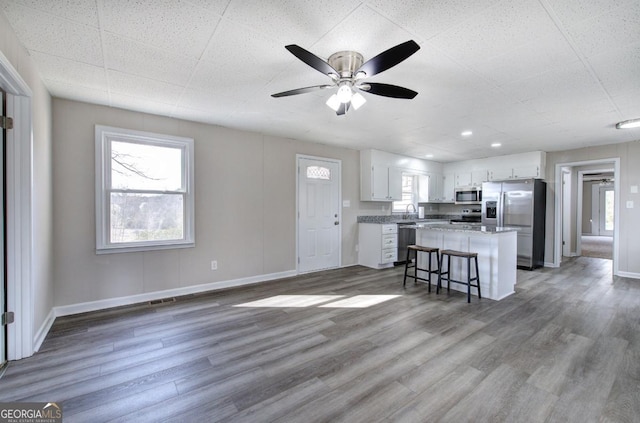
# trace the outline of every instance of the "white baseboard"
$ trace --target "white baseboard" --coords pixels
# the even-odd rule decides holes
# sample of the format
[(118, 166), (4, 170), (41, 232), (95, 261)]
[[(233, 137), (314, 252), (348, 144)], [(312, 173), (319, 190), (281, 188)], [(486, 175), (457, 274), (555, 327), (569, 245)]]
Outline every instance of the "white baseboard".
[(544, 267), (556, 268), (560, 267), (559, 265), (554, 262), (544, 262)]
[(34, 338), (33, 343), (33, 351), (37, 352), (45, 339), (55, 320), (56, 315), (55, 314), (54, 308), (52, 308), (45, 319), (43, 323), (37, 332)]
[[(123, 297), (112, 298), (108, 299), (74, 304), (63, 306), (54, 307), (52, 311), (55, 317), (76, 314), (121, 306), (139, 303), (171, 297), (186, 295), (257, 283), (295, 276), (298, 274), (295, 270), (291, 270), (270, 274), (260, 275), (237, 279), (190, 286), (186, 287), (152, 292)], [(44, 334), (43, 339), (48, 331), (48, 327)]]
[(636, 279), (640, 279), (640, 273), (626, 272), (622, 271), (618, 271), (616, 275), (619, 276), (623, 277)]

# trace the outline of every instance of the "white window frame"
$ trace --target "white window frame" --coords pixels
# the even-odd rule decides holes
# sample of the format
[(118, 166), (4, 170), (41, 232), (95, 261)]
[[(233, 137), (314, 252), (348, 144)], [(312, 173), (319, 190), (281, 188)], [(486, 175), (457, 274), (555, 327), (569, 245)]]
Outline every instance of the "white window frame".
[[(401, 212), (405, 213), (407, 208), (409, 204), (413, 204), (417, 211), (418, 195), (418, 174), (403, 172), (402, 176), (403, 180), (406, 177), (412, 178), (411, 195), (411, 202), (407, 203), (403, 200), (398, 201), (394, 201), (392, 207), (392, 212), (398, 213)], [(403, 182), (402, 187), (402, 195), (406, 194)]]
[[(96, 205), (96, 254), (144, 251), (195, 247), (194, 181), (194, 140), (190, 138), (173, 136), (106, 126), (95, 125)], [(184, 233), (183, 239), (177, 240), (144, 241), (123, 243), (110, 243), (110, 234), (111, 154), (111, 141), (127, 142), (175, 148), (180, 148), (184, 151), (182, 166), (184, 182), (184, 191), (179, 191), (184, 197), (184, 213), (183, 217)], [(152, 191), (159, 194), (173, 194), (177, 191)]]

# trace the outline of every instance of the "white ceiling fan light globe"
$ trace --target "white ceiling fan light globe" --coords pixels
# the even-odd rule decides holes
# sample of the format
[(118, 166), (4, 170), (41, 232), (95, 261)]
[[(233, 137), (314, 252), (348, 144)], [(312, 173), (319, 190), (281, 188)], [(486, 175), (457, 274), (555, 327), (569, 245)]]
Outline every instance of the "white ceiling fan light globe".
[(355, 110), (359, 109), (362, 105), (366, 103), (366, 98), (356, 91), (352, 96), (351, 100), (351, 104)]
[(350, 86), (347, 84), (342, 84), (338, 89), (337, 93), (337, 97), (340, 102), (342, 103), (346, 103), (350, 102), (352, 97), (353, 93)]
[(338, 99), (338, 95), (334, 94), (327, 100), (326, 105), (329, 107), (333, 110), (337, 112), (340, 107), (341, 102)]

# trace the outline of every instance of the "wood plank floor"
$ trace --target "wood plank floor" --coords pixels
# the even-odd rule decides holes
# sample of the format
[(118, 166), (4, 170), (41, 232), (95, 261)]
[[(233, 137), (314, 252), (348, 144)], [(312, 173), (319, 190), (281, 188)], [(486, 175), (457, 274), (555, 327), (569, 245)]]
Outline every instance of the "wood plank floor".
[[(518, 271), (517, 293), (499, 302), (474, 297), (469, 305), (463, 293), (428, 293), (424, 284), (402, 286), (402, 268), (379, 271), (357, 267), (322, 272), (246, 287), (177, 298), (175, 302), (127, 307), (57, 319), (39, 354), (10, 364), (0, 383), (0, 401), (53, 401), (62, 404), (66, 423), (111, 421), (122, 422), (379, 422), (640, 422), (640, 281), (611, 276), (611, 260), (577, 257), (557, 269)], [(237, 305), (273, 298), (270, 307), (242, 307)]]

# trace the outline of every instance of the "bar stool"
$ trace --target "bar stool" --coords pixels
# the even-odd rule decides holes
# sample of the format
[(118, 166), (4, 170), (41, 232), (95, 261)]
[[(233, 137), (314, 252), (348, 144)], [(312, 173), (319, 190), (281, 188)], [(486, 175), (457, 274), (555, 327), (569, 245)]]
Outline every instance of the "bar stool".
[[(471, 299), (471, 287), (476, 287), (478, 292), (478, 298), (481, 299), (481, 295), (478, 265), (478, 254), (474, 252), (467, 252), (452, 250), (442, 250), (440, 256), (439, 267), (440, 271), (436, 291), (436, 293), (439, 293), (443, 281), (447, 281), (447, 290), (450, 291), (450, 283), (457, 283), (467, 285), (467, 302), (470, 303)], [(467, 260), (467, 281), (461, 281), (452, 279), (450, 275), (451, 269), (451, 257), (459, 257)], [(475, 260), (475, 277), (471, 278), (471, 259)], [(447, 266), (446, 271), (443, 271), (443, 262), (446, 255), (447, 259)], [(472, 280), (476, 282), (476, 284), (471, 284)]]
[[(407, 277), (413, 278), (415, 284), (419, 280), (426, 281), (428, 284), (428, 292), (431, 292), (431, 274), (439, 274), (439, 269), (432, 269), (432, 254), (436, 253), (436, 263), (440, 263), (440, 256), (438, 248), (429, 247), (414, 245), (409, 245), (407, 248), (407, 257), (405, 265), (405, 270), (404, 274), (403, 287), (405, 286)], [(428, 253), (428, 269), (418, 268), (418, 253), (422, 253)], [(418, 276), (418, 270), (426, 272), (428, 275), (428, 279), (422, 278)], [(411, 251), (415, 251), (415, 264), (410, 264), (411, 260)], [(413, 275), (409, 275), (407, 271), (411, 268), (415, 268)]]

